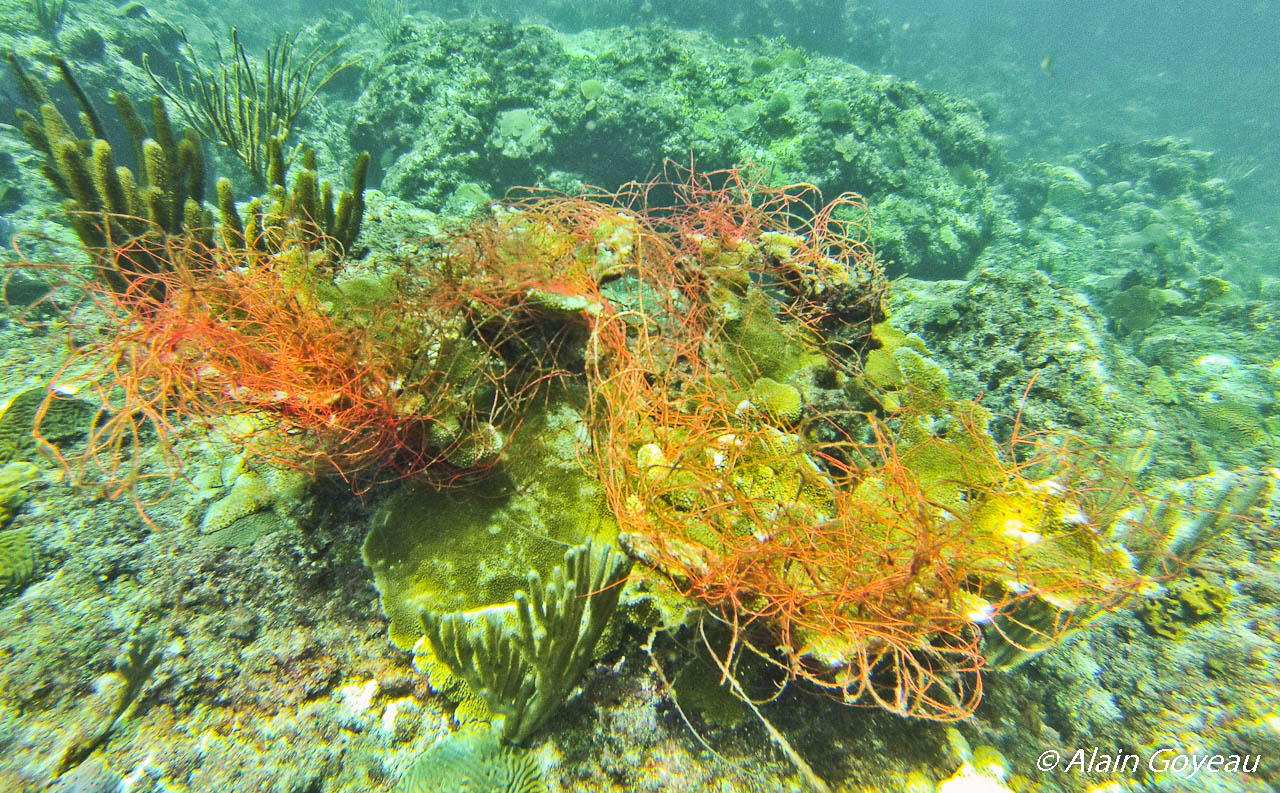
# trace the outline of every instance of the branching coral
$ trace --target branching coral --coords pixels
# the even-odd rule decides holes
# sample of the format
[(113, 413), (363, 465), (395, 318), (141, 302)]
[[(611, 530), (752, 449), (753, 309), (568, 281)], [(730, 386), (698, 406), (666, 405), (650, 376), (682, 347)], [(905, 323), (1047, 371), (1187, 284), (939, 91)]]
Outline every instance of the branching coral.
[[(396, 299), (384, 308), (345, 300), (331, 281), (360, 230), (368, 155), (357, 157), (350, 188), (335, 199), (331, 185), (317, 183), (315, 155), (308, 150), (292, 191), (283, 188), (286, 164), (279, 140), (270, 145), (269, 161), (278, 181), (264, 201), (255, 198), (241, 215), (226, 179), (217, 183), (222, 233), (215, 236), (212, 213), (203, 205), (205, 175), (198, 135), (188, 129), (178, 138), (161, 97), (152, 99), (150, 130), (126, 94), (113, 94), (118, 119), (133, 141), (136, 168), (117, 167), (100, 116), (64, 60), (55, 63), (78, 104), (85, 138), (74, 133), (43, 84), (9, 52), (8, 62), (39, 117), (20, 109), (18, 119), (31, 143), (46, 154), (45, 176), (68, 199), (66, 215), (92, 261), (88, 270), (62, 263), (21, 263), (44, 271), (45, 279), (82, 297), (69, 307), (48, 294), (29, 314), (56, 316), (76, 334), (85, 307), (103, 312), (117, 332), (111, 337), (72, 342), (73, 354), (54, 382), (70, 388), (87, 387), (107, 410), (94, 426), (82, 461), (104, 471), (116, 490), (134, 487), (143, 474), (133, 453), (145, 431), (157, 432), (173, 471), (180, 467), (173, 446), (181, 416), (210, 420), (241, 412), (268, 419), (246, 435), (266, 454), (300, 467), (335, 466), (348, 475), (370, 461), (419, 471), (427, 419), (397, 410), (396, 395), (419, 368), (411, 358), (437, 327), (428, 324), (401, 344), (394, 328), (413, 313), (393, 314), (405, 304)], [(52, 387), (35, 412), (36, 438), (54, 455), (57, 429), (51, 419), (67, 401)], [(305, 436), (279, 446), (270, 440), (298, 432)]]
[[(67, 217), (83, 245), (105, 265), (100, 273), (117, 292), (129, 288), (132, 277), (165, 268), (164, 251), (152, 244), (161, 238), (187, 234), (204, 243), (211, 242), (212, 215), (202, 205), (204, 188), (204, 161), (198, 137), (193, 133), (176, 136), (163, 101), (157, 98), (151, 103), (152, 129), (147, 128), (130, 97), (117, 91), (112, 97), (122, 126), (127, 130), (133, 143), (134, 168), (119, 166), (98, 112), (76, 79), (69, 64), (59, 57), (55, 62), (62, 78), (77, 102), (85, 138), (76, 134), (39, 79), (25, 70), (12, 50), (6, 58), (28, 101), (36, 108), (40, 119), (23, 109), (17, 111), (18, 124), (32, 145), (47, 156), (43, 174), (66, 199)], [(132, 244), (130, 256), (116, 257), (116, 250)]]
[(173, 93), (151, 70), (145, 57), (144, 65), (157, 90), (177, 106), (186, 121), (206, 139), (226, 146), (248, 169), (259, 186), (284, 185), (284, 168), (300, 148), (283, 158), (272, 155), (272, 147), (280, 148), (288, 138), (299, 116), (320, 90), (340, 72), (353, 64), (350, 60), (326, 68), (325, 64), (337, 51), (338, 45), (326, 49), (318, 45), (298, 58), (293, 54), (298, 34), (280, 35), (266, 51), (260, 64), (251, 62), (240, 40), (236, 28), (231, 29), (231, 53), (224, 58), (220, 45), (217, 50), (217, 70), (205, 68), (184, 36), (191, 77), (185, 81), (179, 75), (179, 91)]
[(68, 0), (29, 0), (28, 9), (39, 32), (44, 38), (54, 45), (58, 45), (58, 37), (66, 18), (68, 10)]
[[(101, 265), (99, 273), (117, 292), (133, 288), (139, 280), (156, 289), (164, 285), (146, 276), (170, 269), (171, 237), (208, 249), (214, 244), (214, 216), (203, 203), (206, 184), (204, 157), (199, 136), (194, 130), (175, 131), (163, 99), (158, 94), (150, 102), (151, 128), (144, 122), (131, 98), (118, 90), (111, 95), (120, 123), (132, 139), (134, 168), (118, 166), (99, 113), (63, 58), (55, 60), (60, 75), (77, 102), (85, 138), (76, 134), (40, 80), (24, 68), (12, 50), (6, 60), (29, 102), (40, 116), (18, 109), (18, 123), (31, 144), (47, 156), (43, 174), (66, 199), (66, 217), (89, 254)], [(314, 151), (308, 150), (291, 191), (285, 186), (289, 161), (278, 138), (264, 142), (262, 156), (273, 177), (267, 198), (250, 200), (243, 221), (226, 178), (217, 183), (217, 200), (221, 216), (221, 242), (228, 248), (247, 248), (276, 254), (294, 247), (324, 250), (331, 265), (350, 251), (360, 228), (365, 207), (363, 196), (369, 159), (366, 152), (355, 159), (350, 190), (341, 191), (335, 201), (333, 185), (318, 182)], [(303, 77), (292, 76), (285, 81), (287, 87)]]
[(592, 659), (596, 644), (615, 608), (631, 566), (630, 560), (609, 548), (594, 554), (589, 544), (570, 549), (566, 554), (563, 567), (556, 567), (546, 585), (535, 572), (529, 575), (528, 590), (515, 593), (514, 615), (493, 609), (478, 615), (463, 613), (439, 614), (428, 610), (421, 613), (424, 632), (433, 652), (485, 700), (493, 713), (503, 715), (502, 740), (516, 745), (524, 743), (563, 702)]
[(123, 652), (116, 658), (115, 665), (119, 686), (108, 709), (100, 714), (92, 730), (79, 735), (63, 752), (56, 773), (62, 775), (83, 762), (107, 742), (115, 728), (130, 716), (145, 688), (164, 658), (164, 649), (160, 642), (160, 635), (157, 631), (144, 629), (140, 620), (130, 631)]

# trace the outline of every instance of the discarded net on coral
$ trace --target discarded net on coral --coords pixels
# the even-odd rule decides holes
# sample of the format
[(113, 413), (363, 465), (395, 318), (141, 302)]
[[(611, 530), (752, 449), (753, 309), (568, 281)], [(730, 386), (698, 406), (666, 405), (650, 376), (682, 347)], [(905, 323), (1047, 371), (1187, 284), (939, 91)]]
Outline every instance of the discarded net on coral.
[(899, 713), (942, 720), (971, 714), (981, 694), (985, 632), (1033, 650), (1132, 593), (1142, 580), (1109, 529), (1125, 504), (1090, 450), (1020, 432), (997, 444), (981, 406), (947, 396), (946, 378), (921, 344), (884, 323), (884, 279), (865, 235), (865, 207), (851, 194), (823, 204), (811, 186), (769, 187), (743, 169), (700, 174), (672, 166), (661, 179), (612, 192), (570, 196), (531, 191), (514, 193), (460, 230), (443, 236), (424, 259), (332, 263), (315, 244), (223, 249), (186, 238), (168, 239), (162, 269), (130, 267), (130, 289), (111, 288), (91, 267), (45, 267), (84, 294), (114, 332), (79, 344), (60, 381), (90, 387), (112, 411), (90, 442), (88, 458), (113, 472), (145, 420), (170, 439), (185, 419), (236, 424), (248, 449), (279, 462), (363, 480), (424, 475), (443, 485), (497, 463), (526, 410), (550, 397), (552, 382), (585, 417), (579, 452), (585, 468), (601, 479), (629, 552), (732, 627), (732, 653), (753, 650), (795, 678), (853, 702), (870, 702)]
[(735, 648), (752, 648), (798, 678), (852, 701), (869, 701), (899, 713), (947, 720), (970, 714), (980, 698), (985, 632), (1033, 650), (1135, 591), (1141, 579), (1107, 529), (1121, 507), (1122, 484), (1093, 481), (1106, 466), (1086, 449), (1021, 434), (1003, 446), (990, 435), (982, 407), (947, 397), (945, 377), (919, 345), (881, 322), (882, 277), (862, 230), (864, 208), (853, 195), (822, 205), (810, 187), (767, 188), (740, 170), (703, 174), (673, 168), (665, 179), (597, 196), (519, 195), (454, 240), (447, 263), (459, 275), (445, 298), (468, 308), (496, 348), (538, 350), (562, 372), (582, 372), (590, 444), (582, 456), (603, 481), (629, 552), (662, 572), (678, 591), (704, 603), (734, 628)]

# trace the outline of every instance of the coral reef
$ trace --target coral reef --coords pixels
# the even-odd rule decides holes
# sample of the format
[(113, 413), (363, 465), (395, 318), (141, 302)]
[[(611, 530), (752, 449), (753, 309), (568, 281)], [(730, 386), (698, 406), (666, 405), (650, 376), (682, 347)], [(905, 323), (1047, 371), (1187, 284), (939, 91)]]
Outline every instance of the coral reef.
[(301, 500), (309, 481), (301, 472), (264, 467), (263, 471), (245, 467), (243, 458), (235, 458), (236, 465), (224, 466), (222, 487), (227, 491), (206, 507), (200, 519), (198, 530), (210, 542), (234, 546), (250, 544), (262, 533), (278, 525), (264, 515), (269, 512), (276, 522), (292, 520), (292, 512)]
[(1260, 271), (1246, 262), (1258, 256), (1236, 216), (1240, 211), (1220, 157), (1169, 137), (1093, 148), (1069, 157), (1069, 165), (1034, 164), (1006, 177), (1004, 186), (1019, 212), (978, 259), (978, 266), (998, 270), (1020, 270), (1033, 263), (1061, 285), (1087, 293), (1096, 322), (1118, 336), (1117, 344), (1149, 369), (1129, 378), (1143, 385), (1147, 402), (1181, 430), (1175, 448), (1191, 450), (1157, 454), (1157, 460), (1186, 460), (1184, 468), (1164, 472), (1182, 477), (1215, 466), (1264, 465), (1276, 455), (1276, 397), (1266, 369), (1280, 352), (1272, 335), (1257, 331), (1275, 322), (1276, 303), (1264, 293)]
[[(0, 231), (15, 241), (0, 325), (0, 380), (12, 398), (0, 423), (0, 788), (7, 790), (206, 790), (335, 793), (351, 790), (764, 791), (830, 787), (850, 791), (1076, 793), (1100, 781), (1036, 769), (1046, 746), (1280, 754), (1274, 698), (1279, 594), (1275, 581), (1280, 297), (1269, 248), (1249, 245), (1230, 161), (1177, 140), (1131, 137), (1048, 162), (1016, 163), (993, 130), (1009, 110), (998, 93), (970, 103), (797, 48), (885, 64), (892, 34), (863, 4), (807, 0), (775, 4), (537, 2), (519, 13), (590, 28), (574, 35), (486, 20), (432, 18), (462, 5), (443, 0), (412, 9), (380, 2), (381, 39), (349, 9), (329, 9), (298, 37), (272, 41), (282, 9), (250, 4), (210, 12), (237, 16), (236, 60), (334, 47), (364, 56), (311, 98), (301, 149), (250, 130), (268, 193), (253, 198), (230, 149), (204, 150), (217, 188), (204, 196), (189, 136), (152, 104), (99, 115), (87, 97), (189, 85), (176, 61), (215, 49), (184, 6), (76, 6), (42, 42), (29, 15), (0, 15), (0, 40), (25, 56), (8, 92), (34, 95), (26, 131), (0, 128)], [(637, 563), (624, 594), (564, 574), (564, 549), (587, 541), (622, 544)], [(619, 616), (596, 642), (548, 624), (617, 596)], [(1257, 771), (1204, 782), (1228, 793), (1259, 793), (1280, 783), (1266, 763)], [(581, 188), (650, 174), (665, 155), (693, 164), (614, 191)], [(139, 617), (155, 632), (117, 672), (114, 657)], [(498, 713), (527, 750), (475, 728)], [(826, 207), (810, 188), (785, 181), (860, 192)], [(1151, 777), (1104, 784), (1154, 792), (1179, 783)], [(900, 280), (882, 303), (885, 272), (965, 280)], [(321, 162), (355, 162), (348, 175), (322, 172)], [(751, 160), (760, 170), (705, 171)], [(514, 13), (481, 1), (466, 12)]]
[[(981, 112), (972, 103), (928, 92), (913, 83), (868, 73), (836, 60), (802, 55), (782, 42), (766, 41), (745, 49), (729, 49), (702, 33), (641, 28), (560, 37), (543, 28), (474, 21), (417, 24), (414, 38), (386, 53), (356, 105), (349, 136), (359, 147), (382, 153), (371, 169), (384, 189), (433, 209), (455, 204), (468, 184), (495, 196), (508, 185), (540, 183), (572, 191), (584, 184), (613, 185), (646, 173), (665, 158), (694, 161), (704, 171), (755, 160), (774, 173), (775, 183), (808, 182), (827, 192), (857, 190), (869, 202), (873, 238), (883, 257), (901, 270), (928, 277), (958, 277), (967, 271), (993, 231), (998, 213), (988, 175), (998, 164)], [(702, 78), (709, 70), (723, 77), (713, 82)]]
[(0, 528), (4, 528), (29, 495), (28, 486), (39, 478), (39, 470), (34, 464), (26, 462), (9, 462), (0, 467)]
[[(54, 450), (70, 444), (90, 432), (99, 417), (99, 410), (88, 401), (65, 395), (43, 387), (38, 387), (25, 390), (12, 396), (0, 415), (0, 463), (19, 462), (25, 458), (33, 458), (41, 449)], [(16, 474), (19, 469), (14, 468), (10, 474)]]
[(951, 394), (969, 396), (983, 395), (983, 403), (996, 417), (992, 427), (999, 437), (1007, 433), (1017, 414), (1032, 426), (1059, 429), (1077, 429), (1099, 443), (1131, 446), (1149, 430), (1153, 446), (1148, 451), (1153, 467), (1164, 475), (1186, 472), (1188, 464), (1175, 451), (1180, 441), (1170, 433), (1159, 432), (1160, 407), (1141, 386), (1153, 388), (1161, 381), (1107, 334), (1103, 320), (1085, 298), (1042, 272), (985, 267), (967, 281), (907, 282), (891, 296), (891, 312), (900, 326), (931, 340), (931, 356), (948, 371)]
[(525, 586), (530, 570), (546, 576), (563, 560), (564, 548), (594, 538), (606, 544), (615, 538), (618, 526), (606, 507), (601, 486), (581, 469), (575, 448), (584, 431), (581, 416), (567, 404), (553, 402), (545, 412), (534, 412), (511, 439), (500, 472), (468, 486), (437, 490), (415, 482), (406, 484), (385, 501), (374, 517), (362, 553), (372, 573), (388, 620), (391, 641), (403, 649), (411, 649), (422, 634), (418, 613), (425, 605), (439, 612), (464, 611), (511, 602), (517, 589)]
[[(994, 744), (1034, 782), (1052, 790), (1077, 790), (1050, 774), (1031, 774), (1033, 760), (1046, 744), (1064, 742), (1113, 746), (1144, 757), (1162, 747), (1197, 753), (1263, 751), (1276, 744), (1273, 730), (1263, 725), (1275, 708), (1271, 691), (1278, 657), (1271, 620), (1280, 605), (1270, 561), (1280, 549), (1271, 527), (1280, 506), (1274, 472), (1263, 477), (1267, 485), (1248, 515), (1207, 547), (1196, 564), (1203, 579), (1218, 588), (1224, 581), (1208, 571), (1222, 570), (1234, 591), (1230, 598), (1217, 598), (1221, 608), (1193, 626), (1182, 625), (1178, 640), (1152, 634), (1144, 617), (1148, 601), (1100, 619), (1090, 632), (1022, 668), (1023, 674), (1006, 676), (990, 692), (989, 713), (1005, 713), (1009, 721), (1001, 727), (990, 723), (976, 732), (984, 742)], [(1202, 520), (1225, 489), (1236, 492), (1256, 481), (1257, 471), (1220, 472), (1171, 485), (1183, 503), (1170, 519), (1180, 536)], [(1273, 768), (1229, 788), (1235, 790), (1264, 790), (1276, 783)], [(1169, 592), (1199, 590), (1195, 578), (1169, 581)], [(1162, 709), (1150, 709), (1149, 700), (1165, 703)]]

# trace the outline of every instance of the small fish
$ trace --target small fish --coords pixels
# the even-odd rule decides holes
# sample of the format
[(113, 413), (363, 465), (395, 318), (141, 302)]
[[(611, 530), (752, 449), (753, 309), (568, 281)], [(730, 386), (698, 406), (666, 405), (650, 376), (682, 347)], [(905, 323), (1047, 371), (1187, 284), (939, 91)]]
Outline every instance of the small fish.
[(1055, 54), (1050, 53), (1041, 60), (1039, 65), (1041, 70), (1047, 77), (1052, 78), (1054, 75)]

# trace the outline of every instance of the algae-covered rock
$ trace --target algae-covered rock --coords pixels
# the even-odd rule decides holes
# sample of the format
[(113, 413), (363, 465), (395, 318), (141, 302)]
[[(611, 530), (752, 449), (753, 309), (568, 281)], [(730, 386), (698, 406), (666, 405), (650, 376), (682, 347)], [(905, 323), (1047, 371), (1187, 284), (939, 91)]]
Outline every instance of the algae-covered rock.
[(382, 189), (438, 211), (464, 183), (496, 196), (514, 184), (545, 184), (552, 178), (606, 186), (627, 183), (669, 157), (683, 161), (692, 151), (702, 171), (756, 160), (771, 172), (773, 183), (811, 183), (832, 195), (852, 185), (868, 199), (874, 241), (885, 259), (913, 272), (955, 276), (968, 270), (995, 226), (999, 214), (988, 178), (998, 159), (981, 111), (972, 102), (932, 92), (894, 76), (872, 75), (843, 61), (801, 54), (780, 39), (729, 48), (707, 33), (645, 25), (560, 36), (537, 26), (514, 27), (472, 20), (428, 23), (371, 69), (348, 131), (356, 146), (384, 154)]
[(1045, 175), (1049, 183), (1047, 199), (1050, 204), (1068, 213), (1075, 213), (1083, 208), (1093, 187), (1076, 169), (1065, 166), (1052, 166), (1046, 169)]
[[(1024, 249), (1010, 257), (1010, 261), (1033, 262), (1074, 284), (1094, 284), (1106, 302), (1116, 295), (1097, 280), (1100, 274), (1132, 272), (1141, 276), (1146, 287), (1174, 286), (1172, 278), (1194, 280), (1220, 271), (1224, 263), (1216, 247), (1233, 224), (1232, 194), (1214, 174), (1219, 166), (1216, 156), (1170, 138), (1119, 144), (1107, 144), (1070, 156), (1065, 164), (1034, 163), (1008, 185), (1013, 199), (1021, 203), (1029, 234), (1016, 244)], [(1118, 292), (1136, 285), (1129, 281), (1116, 283)]]
[(1175, 435), (1158, 422), (1152, 403), (1137, 385), (1152, 379), (1145, 366), (1110, 337), (1094, 305), (1041, 272), (985, 268), (966, 281), (936, 282), (901, 281), (889, 305), (895, 324), (928, 340), (930, 356), (949, 372), (948, 394), (969, 397), (983, 394), (982, 404), (997, 417), (994, 427), (998, 433), (1019, 413), (1027, 426), (1079, 429), (1085, 436), (1103, 443), (1121, 443), (1129, 431), (1154, 430), (1153, 453), (1156, 469), (1187, 466)]
[[(732, 727), (745, 721), (750, 715), (745, 703), (737, 697), (718, 665), (718, 661), (709, 656), (709, 650), (700, 643), (694, 647), (693, 656), (686, 660), (671, 680), (671, 686), (679, 706), (688, 713), (697, 713), (710, 725), (721, 727)], [(736, 674), (739, 680), (749, 680), (760, 672), (758, 661), (748, 656), (740, 666)]]
[(1178, 580), (1161, 596), (1149, 598), (1141, 604), (1138, 610), (1139, 617), (1152, 634), (1170, 640), (1180, 640), (1188, 627), (1224, 614), (1232, 599), (1232, 593), (1229, 587), (1215, 585), (1202, 578)]
[(69, 771), (61, 777), (48, 789), (49, 793), (119, 793), (124, 785), (124, 781), (119, 774), (111, 770), (103, 757), (93, 756)]

